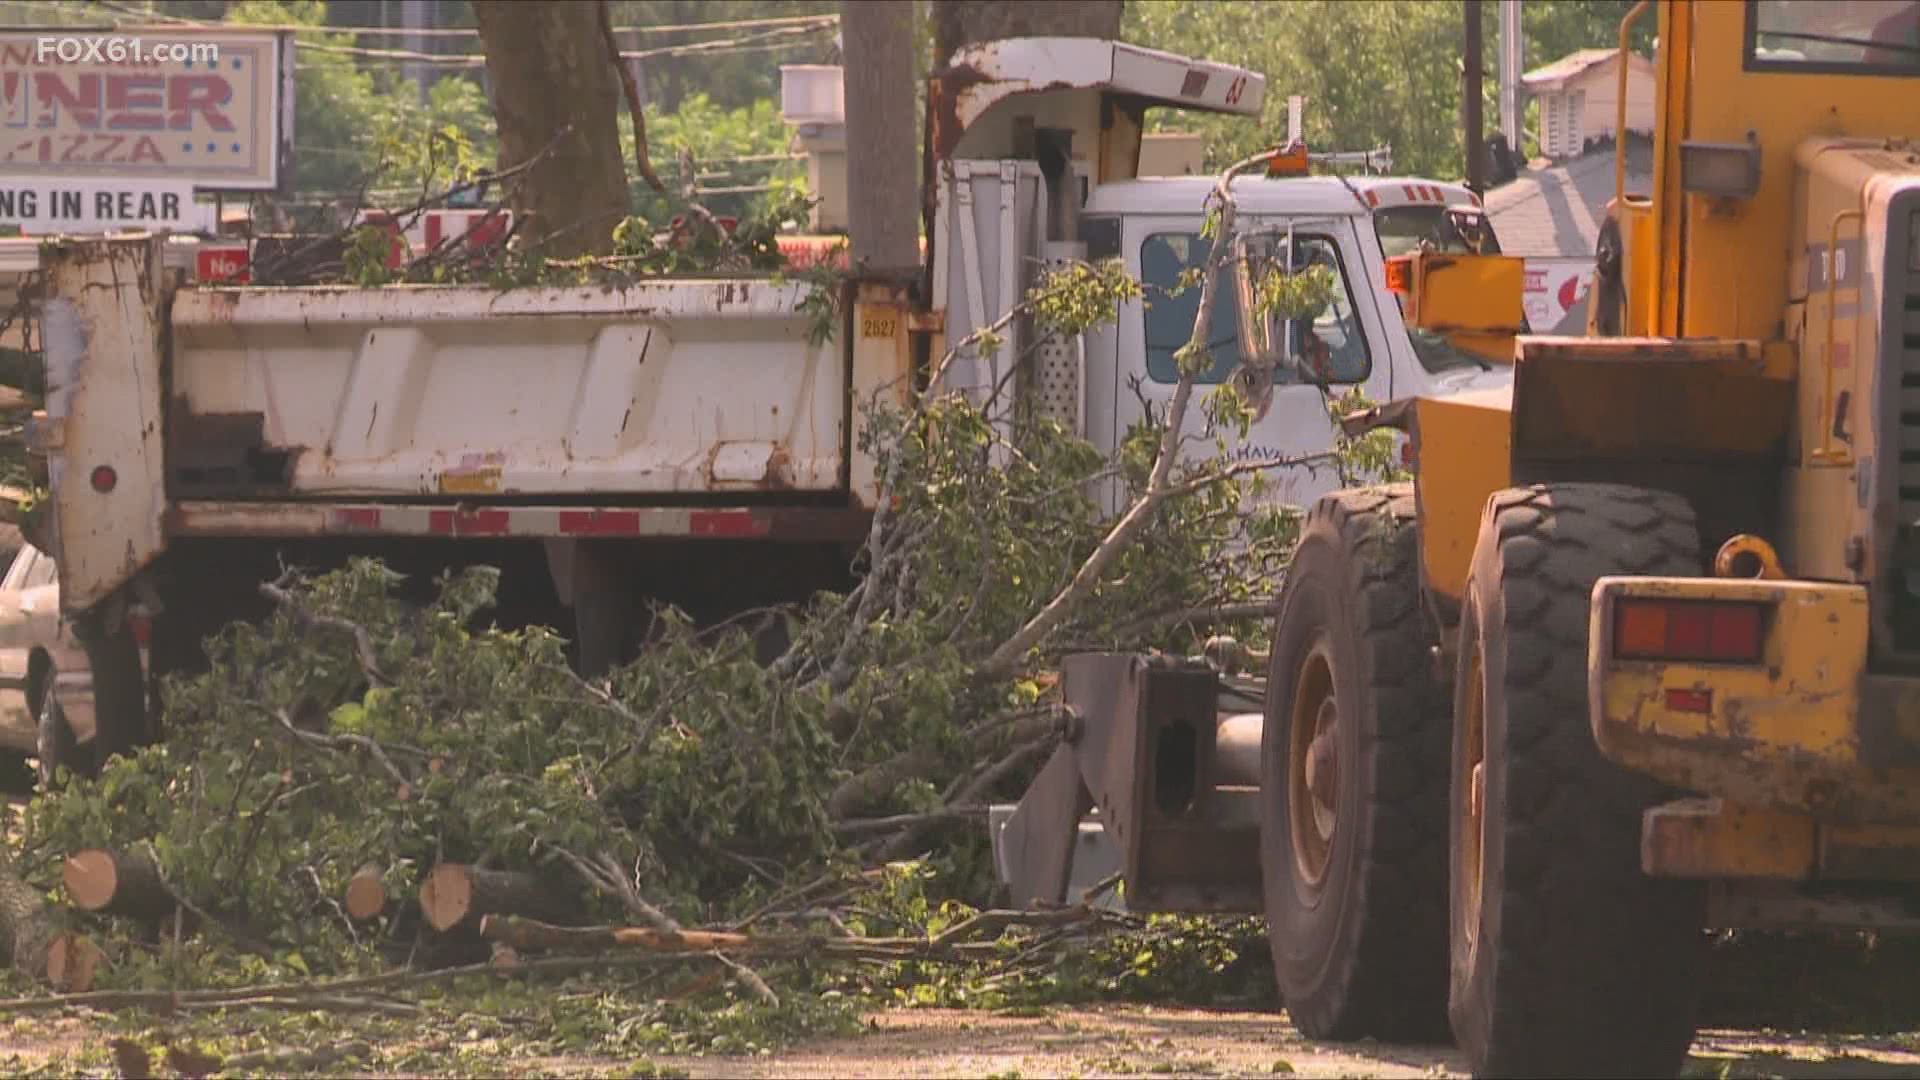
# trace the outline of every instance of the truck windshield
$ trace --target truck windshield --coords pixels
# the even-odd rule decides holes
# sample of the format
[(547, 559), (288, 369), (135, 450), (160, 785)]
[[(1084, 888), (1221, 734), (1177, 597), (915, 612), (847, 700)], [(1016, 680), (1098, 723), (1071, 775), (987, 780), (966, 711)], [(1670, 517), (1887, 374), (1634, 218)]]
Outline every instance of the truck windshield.
[(1775, 70), (1825, 74), (1920, 75), (1920, 0), (1747, 0), (1746, 66), (1751, 70)]
[[(1444, 228), (1445, 206), (1429, 204), (1378, 209), (1372, 218), (1383, 258), (1390, 258), (1409, 254), (1418, 249), (1422, 241), (1430, 242), (1439, 252), (1466, 252), (1465, 248), (1451, 229)], [(1484, 361), (1454, 347), (1442, 335), (1408, 326), (1407, 330), (1418, 362), (1430, 373), (1474, 367), (1485, 369), (1490, 366)]]

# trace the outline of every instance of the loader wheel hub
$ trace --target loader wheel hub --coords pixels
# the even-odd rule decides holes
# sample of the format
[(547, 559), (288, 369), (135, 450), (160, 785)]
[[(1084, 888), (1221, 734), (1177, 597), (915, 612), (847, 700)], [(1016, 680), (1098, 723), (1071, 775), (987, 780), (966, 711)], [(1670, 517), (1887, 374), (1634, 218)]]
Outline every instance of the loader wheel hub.
[(1305, 781), (1309, 792), (1313, 797), (1317, 828), (1326, 836), (1330, 837), (1336, 801), (1338, 779), (1335, 734), (1338, 715), (1331, 697), (1324, 701), (1317, 720), (1317, 729), (1312, 737), (1305, 765), (1306, 772)]
[(1290, 714), (1287, 789), (1289, 834), (1298, 880), (1311, 892), (1318, 892), (1325, 879), (1338, 821), (1338, 734), (1341, 718), (1332, 672), (1330, 643), (1323, 639), (1315, 643), (1302, 663)]

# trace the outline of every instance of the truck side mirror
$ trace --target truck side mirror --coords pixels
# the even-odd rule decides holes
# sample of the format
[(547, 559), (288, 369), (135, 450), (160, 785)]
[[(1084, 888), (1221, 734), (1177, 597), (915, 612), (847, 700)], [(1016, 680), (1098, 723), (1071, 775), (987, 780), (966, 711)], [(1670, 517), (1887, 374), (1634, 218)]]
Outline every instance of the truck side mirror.
[(1267, 227), (1237, 234), (1231, 243), (1234, 276), (1233, 281), (1240, 312), (1239, 327), (1240, 349), (1243, 363), (1268, 369), (1287, 368), (1300, 382), (1318, 385), (1327, 382), (1324, 373), (1304, 361), (1297, 343), (1304, 323), (1296, 314), (1280, 311), (1263, 304), (1263, 286), (1271, 275), (1295, 272), (1291, 262), (1294, 248), (1289, 231)]

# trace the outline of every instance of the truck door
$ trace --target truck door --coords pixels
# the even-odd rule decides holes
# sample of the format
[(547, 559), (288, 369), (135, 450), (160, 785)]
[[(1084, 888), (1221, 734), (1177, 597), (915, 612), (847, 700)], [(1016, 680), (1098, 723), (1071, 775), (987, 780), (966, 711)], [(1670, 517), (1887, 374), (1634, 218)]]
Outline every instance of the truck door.
[[(1271, 399), (1244, 439), (1228, 437), (1227, 455), (1235, 460), (1301, 458), (1332, 451), (1336, 434), (1326, 401), (1357, 387), (1383, 399), (1391, 383), (1392, 367), (1351, 219), (1321, 217), (1294, 221), (1295, 262), (1325, 265), (1333, 271), (1337, 284), (1335, 301), (1305, 328), (1326, 346), (1332, 383), (1323, 389), (1278, 370)], [(1197, 286), (1173, 295), (1183, 272), (1203, 264), (1212, 243), (1199, 234), (1199, 220), (1187, 216), (1138, 216), (1125, 221), (1121, 255), (1141, 282), (1146, 297), (1120, 319), (1119, 392), (1114, 397), (1116, 436), (1140, 418), (1143, 404), (1163, 416), (1179, 380), (1173, 355), (1189, 341), (1199, 301)], [(1209, 342), (1214, 364), (1199, 379), (1202, 392), (1225, 382), (1240, 364), (1239, 307), (1228, 275), (1223, 272)], [(1269, 499), (1300, 506), (1342, 485), (1338, 471), (1329, 463), (1273, 469)], [(1206, 458), (1217, 451), (1206, 433), (1203, 399), (1197, 398), (1187, 417), (1188, 458)], [(1260, 224), (1287, 224), (1270, 218)]]

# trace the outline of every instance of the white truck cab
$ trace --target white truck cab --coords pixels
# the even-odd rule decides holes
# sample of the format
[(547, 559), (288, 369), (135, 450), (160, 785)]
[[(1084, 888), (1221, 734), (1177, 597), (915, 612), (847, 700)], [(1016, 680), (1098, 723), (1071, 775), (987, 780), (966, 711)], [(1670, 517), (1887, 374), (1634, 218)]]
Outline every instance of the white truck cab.
[[(1336, 438), (1325, 396), (1359, 390), (1372, 402), (1501, 384), (1511, 380), (1511, 368), (1486, 363), (1432, 335), (1410, 335), (1395, 295), (1385, 289), (1386, 259), (1410, 251), (1420, 238), (1435, 234), (1447, 206), (1476, 203), (1470, 191), (1456, 184), (1410, 179), (1304, 177), (1284, 179), (1242, 178), (1232, 188), (1242, 228), (1292, 227), (1299, 255), (1333, 268), (1339, 287), (1334, 304), (1316, 320), (1312, 331), (1328, 346), (1332, 362), (1328, 386), (1303, 383), (1281, 368), (1269, 406), (1228, 454), (1246, 460), (1298, 459), (1328, 450)], [(1136, 179), (1095, 188), (1080, 221), (1092, 256), (1119, 257), (1144, 287), (1145, 299), (1128, 304), (1117, 322), (1090, 334), (1086, 347), (1089, 378), (1088, 436), (1099, 445), (1111, 446), (1140, 415), (1141, 399), (1163, 407), (1178, 383), (1173, 357), (1190, 335), (1199, 299), (1197, 289), (1171, 296), (1183, 272), (1204, 262), (1210, 243), (1200, 235), (1204, 205), (1215, 187), (1213, 178)], [(1215, 363), (1199, 382), (1215, 386), (1227, 380), (1241, 361), (1237, 293), (1223, 287), (1214, 312), (1210, 347)], [(1327, 467), (1297, 466), (1275, 471), (1272, 497), (1288, 504), (1305, 505), (1342, 484)]]
[[(1138, 178), (1138, 150), (1146, 109), (1157, 107), (1261, 117), (1266, 99), (1266, 80), (1257, 73), (1115, 42), (1031, 37), (963, 49), (932, 81), (929, 110), (936, 186), (931, 240), (933, 305), (944, 313), (943, 348), (999, 318), (1039, 280), (1042, 267), (1073, 259), (1121, 258), (1147, 294), (1077, 343), (1038, 348), (1024, 395), (1109, 452), (1148, 406), (1164, 405), (1178, 383), (1172, 356), (1192, 332), (1199, 290), (1168, 295), (1183, 272), (1204, 262), (1209, 244), (1200, 236), (1216, 177)], [(1424, 238), (1446, 244), (1441, 224), (1449, 207), (1477, 206), (1480, 200), (1462, 185), (1419, 178), (1304, 176), (1273, 178), (1247, 176), (1232, 184), (1240, 230), (1291, 226), (1298, 255), (1333, 268), (1342, 294), (1311, 328), (1333, 356), (1330, 385), (1279, 384), (1246, 438), (1228, 447), (1231, 458), (1268, 460), (1325, 454), (1336, 442), (1326, 396), (1358, 389), (1374, 402), (1510, 384), (1513, 371), (1451, 347), (1441, 336), (1408, 330), (1398, 298), (1386, 288), (1386, 259), (1411, 252)], [(1008, 379), (1006, 368), (1032, 331), (1016, 323), (996, 356), (962, 357), (949, 369), (949, 384), (984, 400)], [(1209, 386), (1223, 383), (1240, 364), (1237, 300), (1225, 286), (1213, 318)], [(1269, 497), (1299, 506), (1343, 485), (1325, 464), (1275, 470)], [(1189, 442), (1190, 452), (1211, 452), (1210, 442)]]

